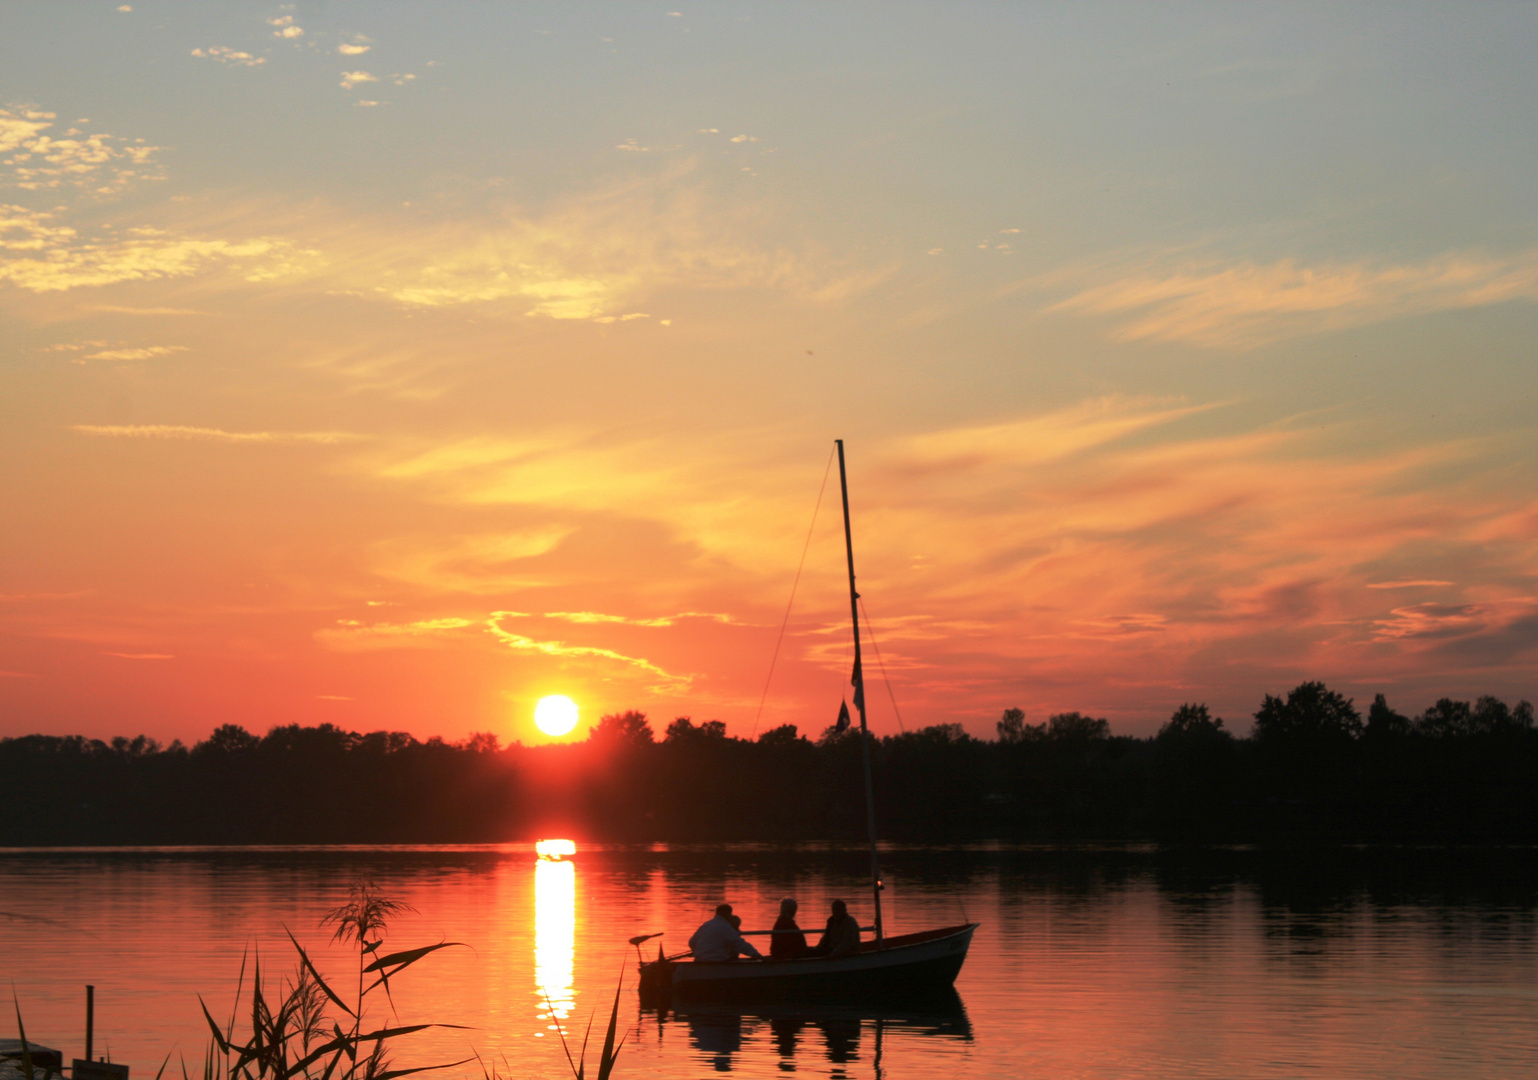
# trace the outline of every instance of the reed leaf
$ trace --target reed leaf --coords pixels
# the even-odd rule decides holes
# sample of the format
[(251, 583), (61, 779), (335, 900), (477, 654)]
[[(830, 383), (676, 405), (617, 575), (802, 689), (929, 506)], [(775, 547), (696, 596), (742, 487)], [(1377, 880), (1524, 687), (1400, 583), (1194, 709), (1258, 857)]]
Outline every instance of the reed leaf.
[[(322, 1045), (294, 1062), (291, 1067), (287, 1067), (281, 1075), (285, 1077), (294, 1075), (303, 1071), (330, 1053), (339, 1059), (342, 1051), (348, 1047), (351, 1041), (349, 1037), (339, 1032), (338, 1037)], [(327, 1069), (328, 1074), (332, 1069)]]
[[(623, 967), (617, 988), (604, 1043), (601, 1053), (597, 1080), (609, 1080), (618, 1057), (620, 1047), (615, 1041), (618, 1012), (623, 981)], [(619, 1042), (622, 1046), (623, 1036)]]
[[(550, 1016), (553, 1022), (570, 1068), (577, 1080), (582, 1080), (582, 1069), (571, 1057), (568, 1044), (564, 1036), (564, 1031), (547, 992), (542, 990)], [(585, 1039), (583, 1057), (585, 1058)]]
[(316, 982), (330, 1000), (349, 1015), (356, 1015), (331, 988), (312, 963), (307, 953), (294, 936), (290, 930), (285, 926), (285, 932), (290, 939), (299, 955), (303, 967), (307, 969)]
[(376, 1075), (372, 1080), (393, 1080), (398, 1077), (404, 1076), (424, 1071), (430, 1071), (454, 1067), (475, 1059), (467, 1058), (456, 1062), (394, 1070), (389, 1070)]
[(443, 942), (438, 944), (392, 954), (374, 961), (362, 969), (362, 973), (380, 971), (379, 978), (361, 993), (366, 994), (382, 985), (389, 1001), (392, 1011), (394, 1010), (393, 996), (389, 986), (389, 979), (407, 966), (440, 949), (463, 944), (456, 942)]
[(358, 1042), (371, 1041), (380, 1041), (431, 1028), (441, 1028), (467, 1030), (465, 1026), (461, 1025), (428, 1023), (402, 1027), (379, 1029), (373, 1032), (355, 1037)]
[(34, 1080), (34, 1069), (30, 1047), (26, 1036), (18, 999), (13, 986), (13, 1000), (17, 1023), (18, 1034), (22, 1050), (22, 1065), (24, 1080)]
[(347, 1039), (339, 1025), (335, 1027), (335, 1032), (338, 1040), (343, 1042), (350, 1061), (356, 1064), (356, 1043)]
[(249, 945), (243, 949), (241, 965), (237, 981), (236, 995), (232, 1007), (230, 1017), (225, 1034), (225, 1042), (227, 1043), (233, 1040), (233, 1033), (237, 1009), (244, 985), (244, 973), (246, 968), (249, 952)]
[(374, 961), (363, 969), (365, 973), (381, 970), (387, 967), (394, 967), (392, 974), (441, 949), (456, 946), (465, 946), (462, 942), (442, 942), (437, 944), (390, 954)]
[(228, 1055), (231, 1049), (231, 1044), (211, 1015), (206, 1004), (199, 994), (198, 999), (204, 1015), (208, 1023), (215, 1042), (221, 1053)]

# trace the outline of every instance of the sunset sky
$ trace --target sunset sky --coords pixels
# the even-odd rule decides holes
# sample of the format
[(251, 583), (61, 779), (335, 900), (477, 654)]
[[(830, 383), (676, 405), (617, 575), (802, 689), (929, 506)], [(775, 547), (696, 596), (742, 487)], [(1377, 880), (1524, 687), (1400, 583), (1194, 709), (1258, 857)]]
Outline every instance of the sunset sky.
[[(874, 730), (954, 722), (987, 736), (1003, 708), (1105, 715), (1117, 733), (1150, 734), (1183, 701), (1202, 701), (1242, 732), (1262, 697), (1317, 677), (1366, 705), (1377, 691), (1407, 714), (1442, 696), (1534, 697), (1538, 643), (1538, 8), (1531, 5), (168, 4), (0, 3), (0, 732), (204, 738), (217, 724), (325, 723), (459, 739), (477, 730), (534, 743), (534, 701), (567, 693), (587, 724), (616, 709), (725, 721), (736, 736), (791, 722), (814, 735), (835, 718), (852, 656), (832, 439), (847, 440), (857, 570), (892, 695), (866, 654)], [(758, 708), (809, 527), (806, 565), (761, 717)]]

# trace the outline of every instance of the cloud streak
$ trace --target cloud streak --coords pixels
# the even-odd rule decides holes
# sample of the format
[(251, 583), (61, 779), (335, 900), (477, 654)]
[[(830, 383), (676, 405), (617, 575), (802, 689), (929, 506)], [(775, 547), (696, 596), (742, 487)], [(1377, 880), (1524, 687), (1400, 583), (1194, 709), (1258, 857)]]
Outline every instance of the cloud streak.
[(382, 649), (439, 647), (446, 643), (444, 635), (475, 625), (473, 620), (460, 617), (442, 617), (402, 623), (384, 623), (364, 624), (355, 620), (340, 620), (337, 626), (315, 631), (314, 638), (328, 648), (343, 652), (364, 652)]
[(187, 441), (212, 441), (238, 443), (307, 443), (334, 444), (356, 440), (362, 437), (353, 434), (337, 432), (230, 432), (214, 428), (172, 425), (70, 425), (70, 430), (97, 437)]
[(656, 689), (668, 692), (679, 692), (687, 689), (693, 680), (693, 676), (672, 674), (645, 658), (630, 656), (608, 648), (568, 644), (562, 641), (540, 640), (506, 630), (501, 624), (504, 619), (527, 616), (525, 612), (497, 611), (492, 613), (487, 622), (488, 631), (501, 643), (516, 652), (533, 653), (562, 659), (585, 659), (616, 663), (636, 669), (661, 680)]
[(60, 223), (53, 213), (0, 204), (0, 267), (0, 281), (34, 293), (59, 292), (77, 288), (190, 276), (210, 268), (243, 265), (246, 282), (273, 281), (293, 272), (315, 253), (301, 251), (285, 240), (266, 236), (242, 241), (190, 238), (147, 226), (122, 230), (122, 234), (86, 239), (73, 227)]
[[(729, 614), (697, 612), (684, 612), (674, 615), (640, 619), (619, 615), (587, 611), (571, 612), (544, 612), (542, 617), (580, 624), (617, 624), (644, 627), (671, 627), (682, 621), (694, 619), (711, 621), (727, 625), (737, 624), (738, 620)], [(510, 616), (517, 613), (503, 613)]]
[(1146, 340), (1180, 342), (1211, 348), (1249, 349), (1285, 338), (1441, 311), (1487, 306), (1514, 300), (1538, 301), (1538, 250), (1501, 257), (1458, 252), (1415, 263), (1335, 262), (1303, 266), (1291, 258), (1263, 265), (1252, 261), (1198, 262), (1170, 269), (1154, 266), (1135, 268), (1104, 267), (1063, 271), (1036, 280), (1044, 288), (1075, 287), (1073, 294), (1049, 306), (1048, 311), (1113, 320), (1112, 338), (1122, 341)]
[(559, 320), (614, 320), (638, 314), (635, 309), (657, 291), (678, 287), (711, 290), (761, 288), (791, 294), (814, 303), (837, 303), (870, 288), (893, 272), (893, 268), (859, 268), (814, 243), (764, 242), (763, 211), (725, 205), (704, 180), (694, 176), (695, 162), (679, 162), (659, 173), (562, 199), (536, 213), (512, 207), (491, 220), (467, 225), (439, 225), (408, 236), (392, 223), (390, 245), (368, 250), (328, 250), (333, 287), (415, 308), (474, 306), (537, 318)]
[(145, 360), (181, 352), (189, 351), (187, 346), (145, 346), (147, 347), (108, 349), (84, 355), (83, 360), (128, 361)]

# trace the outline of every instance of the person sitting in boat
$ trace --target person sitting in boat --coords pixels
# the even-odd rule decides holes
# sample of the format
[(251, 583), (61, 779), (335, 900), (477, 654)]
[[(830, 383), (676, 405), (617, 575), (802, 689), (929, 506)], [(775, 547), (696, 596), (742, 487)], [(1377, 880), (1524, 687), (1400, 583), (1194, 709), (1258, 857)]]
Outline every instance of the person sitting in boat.
[(707, 962), (725, 962), (735, 960), (740, 954), (745, 953), (754, 958), (763, 959), (758, 950), (742, 936), (737, 926), (732, 924), (732, 905), (724, 903), (717, 906), (714, 917), (701, 925), (688, 941), (696, 961)]
[(831, 913), (820, 941), (812, 951), (816, 956), (839, 957), (859, 954), (860, 948), (860, 930), (857, 920), (849, 915), (844, 901), (836, 899), (831, 902)]
[(774, 933), (771, 939), (770, 956), (776, 959), (793, 959), (806, 955), (809, 950), (805, 937), (795, 920), (798, 907), (798, 902), (790, 897), (781, 901), (779, 916), (773, 927)]

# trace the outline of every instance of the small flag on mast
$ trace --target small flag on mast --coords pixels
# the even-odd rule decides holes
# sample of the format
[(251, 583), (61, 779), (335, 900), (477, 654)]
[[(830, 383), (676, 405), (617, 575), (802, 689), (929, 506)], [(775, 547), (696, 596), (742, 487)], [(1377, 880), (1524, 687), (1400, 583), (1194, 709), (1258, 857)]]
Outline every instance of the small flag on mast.
[(864, 695), (862, 666), (861, 659), (857, 651), (854, 663), (853, 673), (851, 681), (854, 689), (853, 694), (853, 699), (856, 707), (863, 716), (865, 706)]
[(836, 733), (841, 733), (849, 728), (850, 724), (850, 715), (847, 702), (841, 702), (841, 705), (834, 729)]

